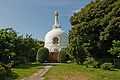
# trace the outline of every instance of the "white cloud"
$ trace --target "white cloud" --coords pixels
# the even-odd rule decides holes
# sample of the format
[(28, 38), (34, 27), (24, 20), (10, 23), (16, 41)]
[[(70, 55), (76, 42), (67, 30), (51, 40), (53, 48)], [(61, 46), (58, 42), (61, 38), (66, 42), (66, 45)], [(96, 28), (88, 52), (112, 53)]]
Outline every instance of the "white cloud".
[(81, 11), (81, 9), (76, 9), (78, 10), (74, 10), (73, 13), (76, 13)]

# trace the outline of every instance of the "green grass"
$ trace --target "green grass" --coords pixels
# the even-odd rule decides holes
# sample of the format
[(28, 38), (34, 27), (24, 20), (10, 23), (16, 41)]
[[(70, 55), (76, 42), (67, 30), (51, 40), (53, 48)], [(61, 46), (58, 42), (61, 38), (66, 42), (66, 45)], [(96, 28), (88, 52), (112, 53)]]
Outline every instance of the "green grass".
[(45, 79), (48, 80), (120, 80), (120, 70), (118, 69), (111, 71), (107, 70), (103, 70), (99, 68), (95, 69), (97, 68), (86, 68), (86, 67), (82, 65), (72, 64), (59, 64), (61, 65), (54, 66), (49, 70), (45, 76)]
[(11, 69), (12, 72), (8, 75), (6, 80), (20, 80), (21, 78), (29, 76), (33, 74), (42, 68), (46, 66), (39, 65), (41, 64), (32, 63), (28, 63), (26, 64), (19, 64), (21, 65), (17, 66), (16, 67)]

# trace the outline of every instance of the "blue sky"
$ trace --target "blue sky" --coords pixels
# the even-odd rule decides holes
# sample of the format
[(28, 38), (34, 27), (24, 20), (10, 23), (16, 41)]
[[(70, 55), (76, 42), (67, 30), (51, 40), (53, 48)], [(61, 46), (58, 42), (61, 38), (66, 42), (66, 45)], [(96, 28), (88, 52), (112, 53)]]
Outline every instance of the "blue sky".
[(86, 7), (84, 6), (91, 2), (91, 0), (0, 0), (0, 29), (4, 28), (11, 27), (15, 30), (21, 34), (25, 35), (26, 33), (28, 34), (32, 34), (32, 37), (36, 39), (44, 41), (45, 34), (52, 29), (52, 25), (54, 24), (54, 15), (55, 11), (58, 11), (59, 13), (59, 23), (61, 26), (62, 30), (64, 30), (67, 34), (69, 31), (70, 28), (71, 30), (71, 26), (69, 20), (71, 16), (72, 16), (74, 11), (79, 11), (80, 9)]

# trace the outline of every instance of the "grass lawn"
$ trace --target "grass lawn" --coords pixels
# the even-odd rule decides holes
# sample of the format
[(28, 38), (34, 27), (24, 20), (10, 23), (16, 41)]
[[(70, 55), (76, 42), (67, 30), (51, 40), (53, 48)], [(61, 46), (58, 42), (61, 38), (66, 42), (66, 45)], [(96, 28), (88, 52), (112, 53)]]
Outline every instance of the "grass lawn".
[(12, 72), (9, 74), (9, 77), (8, 75), (6, 80), (20, 80), (21, 78), (29, 76), (36, 72), (42, 68), (46, 66), (39, 65), (41, 64), (32, 63), (28, 63), (26, 64), (19, 64), (21, 65), (17, 66), (16, 67), (11, 69)]
[(113, 71), (105, 70), (103, 70), (99, 68), (95, 69), (96, 68), (86, 68), (86, 67), (82, 65), (72, 64), (59, 64), (61, 65), (54, 66), (49, 70), (45, 76), (45, 79), (48, 80), (120, 80), (120, 70), (117, 70), (117, 69)]

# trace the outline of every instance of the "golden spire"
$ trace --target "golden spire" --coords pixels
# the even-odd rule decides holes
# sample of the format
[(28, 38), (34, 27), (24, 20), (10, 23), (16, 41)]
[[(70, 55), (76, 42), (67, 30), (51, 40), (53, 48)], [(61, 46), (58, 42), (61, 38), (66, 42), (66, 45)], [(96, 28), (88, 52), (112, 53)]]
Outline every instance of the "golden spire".
[(59, 15), (57, 11), (55, 11), (55, 24), (58, 24), (58, 15)]

